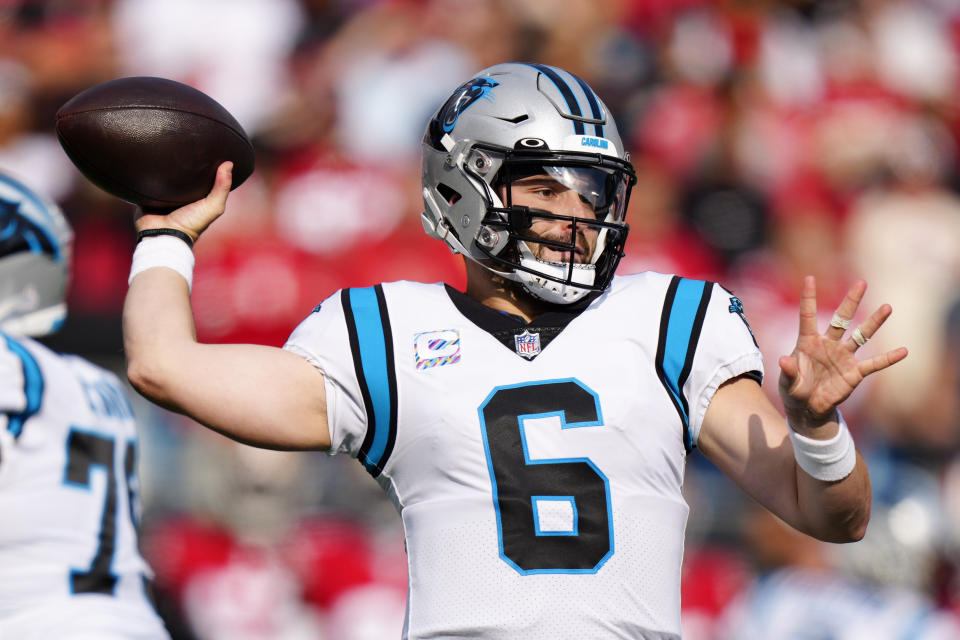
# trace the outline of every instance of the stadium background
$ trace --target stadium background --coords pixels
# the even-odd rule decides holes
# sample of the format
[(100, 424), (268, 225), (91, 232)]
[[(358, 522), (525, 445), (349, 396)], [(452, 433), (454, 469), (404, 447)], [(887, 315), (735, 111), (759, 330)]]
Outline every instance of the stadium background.
[[(257, 170), (231, 197), (226, 215), (200, 240), (193, 297), (201, 339), (280, 344), (299, 321), (336, 288), (400, 279), (464, 281), (459, 261), (419, 229), (419, 141), (429, 113), (472, 71), (505, 60), (534, 60), (563, 67), (585, 78), (611, 106), (640, 175), (628, 218), (632, 229), (621, 273), (649, 269), (720, 281), (740, 297), (767, 360), (766, 387), (775, 399), (776, 357), (793, 346), (800, 276), (817, 275), (824, 324), (853, 276), (870, 283), (865, 310), (890, 301), (895, 315), (865, 350), (909, 346), (910, 358), (862, 386), (844, 409), (860, 449), (869, 459), (874, 485), (874, 517), (863, 542), (838, 547), (803, 541), (763, 516), (700, 455), (690, 458), (686, 490), (691, 509), (684, 572), (684, 628), (689, 640), (736, 638), (736, 597), (779, 566), (814, 566), (867, 595), (880, 586), (917, 597), (949, 615), (960, 614), (960, 201), (958, 190), (960, 3), (952, 0), (523, 0), (10, 0), (0, 3), (0, 167), (59, 202), (76, 229), (70, 321), (49, 343), (122, 372), (120, 314), (133, 243), (131, 208), (90, 186), (69, 163), (52, 134), (57, 106), (82, 89), (122, 75), (157, 75), (189, 83), (216, 98), (239, 119), (256, 144)], [(134, 397), (142, 428), (143, 542), (156, 571), (161, 608), (178, 638), (382, 640), (399, 636), (405, 596), (402, 536), (395, 511), (357, 462), (323, 455), (264, 452), (237, 445)]]

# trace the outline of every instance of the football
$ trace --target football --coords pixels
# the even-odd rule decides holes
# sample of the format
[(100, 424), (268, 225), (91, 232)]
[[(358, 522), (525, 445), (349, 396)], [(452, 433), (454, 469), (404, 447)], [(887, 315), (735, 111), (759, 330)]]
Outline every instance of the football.
[(227, 160), (234, 162), (232, 189), (248, 179), (254, 168), (254, 149), (243, 128), (225, 108), (203, 92), (180, 82), (156, 77), (126, 77), (102, 83), (81, 92), (62, 105), (56, 115), (55, 129), (59, 142), (72, 162), (91, 182), (112, 195), (137, 205), (145, 211), (164, 213), (205, 197), (212, 187), (218, 165)]

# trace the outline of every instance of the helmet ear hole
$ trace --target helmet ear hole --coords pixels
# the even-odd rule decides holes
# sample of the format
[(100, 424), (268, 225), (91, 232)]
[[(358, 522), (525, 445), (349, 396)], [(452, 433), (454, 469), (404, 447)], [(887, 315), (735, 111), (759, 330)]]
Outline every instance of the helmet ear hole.
[(443, 200), (449, 205), (453, 205), (462, 198), (461, 194), (447, 184), (441, 183), (437, 185), (437, 190), (443, 198)]

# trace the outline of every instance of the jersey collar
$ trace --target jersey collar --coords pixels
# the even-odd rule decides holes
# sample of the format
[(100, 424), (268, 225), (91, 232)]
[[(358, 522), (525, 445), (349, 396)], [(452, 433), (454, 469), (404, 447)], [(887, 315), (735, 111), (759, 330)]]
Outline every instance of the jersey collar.
[[(541, 353), (553, 339), (557, 337), (568, 324), (582, 313), (601, 292), (594, 292), (572, 305), (553, 305), (546, 311), (535, 317), (529, 322), (518, 316), (496, 310), (445, 284), (445, 290), (457, 310), (475, 325), (488, 333), (517, 355), (531, 360)], [(529, 336), (531, 340), (518, 342), (518, 337), (524, 335)], [(537, 344), (534, 348), (530, 342), (535, 336)]]

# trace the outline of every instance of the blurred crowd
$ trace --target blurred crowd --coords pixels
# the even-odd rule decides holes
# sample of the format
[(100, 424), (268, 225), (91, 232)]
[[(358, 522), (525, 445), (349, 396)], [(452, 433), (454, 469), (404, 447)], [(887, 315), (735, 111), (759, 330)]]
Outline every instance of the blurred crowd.
[[(684, 578), (684, 628), (688, 640), (782, 639), (956, 638), (960, 604), (960, 1), (951, 0), (25, 0), (0, 3), (0, 166), (59, 203), (76, 228), (69, 322), (50, 343), (121, 371), (120, 315), (133, 244), (132, 208), (87, 183), (61, 151), (52, 128), (57, 107), (81, 90), (118, 76), (147, 75), (177, 79), (209, 93), (235, 115), (255, 143), (257, 170), (231, 195), (227, 213), (200, 240), (193, 298), (201, 340), (280, 344), (317, 303), (340, 287), (403, 279), (464, 283), (461, 263), (420, 229), (419, 143), (431, 112), (472, 72), (501, 61), (536, 61), (563, 67), (585, 78), (612, 108), (639, 174), (627, 222), (632, 226), (620, 272), (655, 270), (722, 282), (740, 298), (767, 361), (765, 386), (776, 400), (777, 358), (793, 348), (801, 276), (816, 275), (823, 327), (854, 277), (870, 284), (856, 323), (885, 301), (895, 313), (862, 354), (907, 345), (908, 360), (869, 380), (845, 406), (845, 416), (870, 467), (874, 488), (873, 518), (864, 541), (836, 547), (797, 536), (758, 510), (696, 452), (688, 463), (686, 494), (691, 507)], [(405, 599), (405, 568), (399, 517), (356, 462), (323, 455), (259, 451), (236, 445), (141, 400), (135, 405), (143, 427), (144, 545), (157, 573), (157, 600), (177, 638), (380, 640), (399, 636)]]

